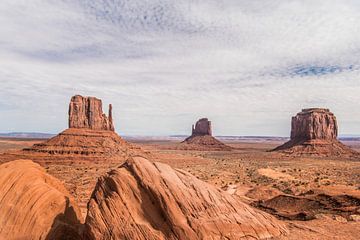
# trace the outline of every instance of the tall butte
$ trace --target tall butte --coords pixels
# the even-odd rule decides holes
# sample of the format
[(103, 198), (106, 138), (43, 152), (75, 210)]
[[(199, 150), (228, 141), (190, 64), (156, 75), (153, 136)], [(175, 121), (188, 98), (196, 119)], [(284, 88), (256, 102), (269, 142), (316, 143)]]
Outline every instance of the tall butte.
[(192, 125), (192, 135), (185, 139), (178, 147), (178, 149), (189, 150), (203, 150), (208, 151), (206, 150), (212, 151), (210, 150), (217, 151), (228, 151), (232, 149), (231, 147), (226, 145), (212, 136), (212, 128), (211, 121), (210, 121), (206, 118), (202, 118), (197, 121), (195, 125)]
[(114, 127), (112, 117), (112, 106), (113, 105), (109, 104), (109, 112), (108, 117), (103, 113), (102, 108), (102, 101), (94, 97), (83, 97), (79, 95), (74, 95), (71, 99), (69, 106), (69, 128), (86, 128), (96, 130), (105, 130), (114, 131)]
[(68, 119), (69, 128), (52, 138), (42, 143), (36, 144), (29, 148), (23, 150), (30, 152), (41, 154), (45, 154), (59, 157), (64, 156), (81, 157), (81, 158), (89, 156), (92, 160), (97, 157), (109, 159), (113, 158), (126, 160), (135, 148), (115, 133), (112, 115), (112, 104), (109, 105), (109, 113), (107, 117), (103, 112), (101, 99), (93, 97), (84, 97), (79, 95), (75, 95), (71, 99), (69, 106), (69, 121)]
[(359, 154), (337, 140), (338, 132), (338, 127), (336, 117), (329, 109), (321, 108), (307, 108), (309, 109), (304, 109), (292, 118), (291, 127), (291, 133), (290, 140), (284, 144), (274, 149), (274, 151), (279, 151), (293, 155), (308, 155), (331, 156), (350, 155)]

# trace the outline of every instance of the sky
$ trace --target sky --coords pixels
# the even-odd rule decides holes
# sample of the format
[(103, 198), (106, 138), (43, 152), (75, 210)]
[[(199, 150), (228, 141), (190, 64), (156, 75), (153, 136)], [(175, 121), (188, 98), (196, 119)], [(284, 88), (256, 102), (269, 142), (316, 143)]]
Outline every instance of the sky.
[(112, 103), (116, 131), (124, 135), (161, 135), (190, 134), (192, 124), (201, 117), (208, 117), (212, 122), (214, 135), (242, 135), (289, 136), (291, 117), (303, 108), (314, 107), (327, 107), (337, 116), (340, 134), (360, 134), (360, 1), (353, 0), (162, 0), (1, 0), (0, 5), (0, 132), (26, 131), (56, 133), (67, 128), (67, 114), (70, 97), (77, 94), (102, 98), (105, 112), (108, 104)]

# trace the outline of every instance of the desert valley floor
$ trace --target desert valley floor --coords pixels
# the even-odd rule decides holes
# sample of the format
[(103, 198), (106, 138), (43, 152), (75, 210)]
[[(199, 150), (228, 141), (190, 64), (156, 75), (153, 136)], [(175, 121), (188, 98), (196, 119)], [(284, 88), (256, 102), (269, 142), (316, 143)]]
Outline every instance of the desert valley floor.
[[(226, 144), (234, 148), (232, 151), (200, 151), (178, 150), (174, 147), (179, 143), (171, 140), (159, 140), (131, 139), (132, 144), (143, 149), (152, 160), (168, 164), (173, 167), (185, 170), (198, 178), (222, 189), (232, 194), (253, 206), (269, 213), (286, 222), (289, 232), (286, 236), (281, 236), (276, 239), (357, 239), (360, 231), (360, 160), (352, 159), (320, 157), (291, 157), (281, 153), (268, 151), (281, 144), (281, 140), (275, 139), (249, 139), (245, 141), (227, 141)], [(64, 160), (42, 158), (33, 154), (25, 155), (19, 150), (44, 141), (37, 139), (0, 138), (0, 164), (14, 159), (30, 159), (41, 164), (46, 170), (50, 174), (61, 180), (79, 204), (83, 217), (86, 213), (86, 206), (98, 177), (112, 169), (118, 167), (123, 162), (114, 160), (108, 161), (101, 159), (88, 159), (82, 160), (69, 158)], [(346, 141), (345, 144), (360, 152), (360, 141)]]

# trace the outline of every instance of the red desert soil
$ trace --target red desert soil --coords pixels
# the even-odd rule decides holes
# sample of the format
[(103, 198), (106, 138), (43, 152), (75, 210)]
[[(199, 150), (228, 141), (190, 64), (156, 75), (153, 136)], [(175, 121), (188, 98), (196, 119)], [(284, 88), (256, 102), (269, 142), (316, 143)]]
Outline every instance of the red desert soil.
[[(322, 194), (328, 195), (336, 199), (344, 195), (352, 197), (350, 201), (345, 199), (342, 203), (350, 207), (345, 212), (335, 206), (326, 211), (321, 208), (305, 208), (306, 212), (311, 212), (315, 218), (310, 220), (294, 220), (281, 216), (283, 208), (276, 208), (270, 212), (287, 223), (290, 233), (284, 237), (278, 239), (358, 239), (360, 210), (353, 200), (360, 198), (360, 161), (345, 157), (321, 157), (311, 156), (299, 157), (268, 151), (279, 145), (279, 140), (236, 142), (225, 142), (235, 149), (231, 151), (197, 151), (167, 150), (178, 143), (173, 141), (147, 141), (139, 140), (135, 143), (147, 152), (151, 151), (151, 155), (156, 160), (191, 173), (200, 179), (230, 192), (246, 202), (256, 206), (259, 200), (267, 201), (280, 195), (291, 196), (297, 198), (313, 199)], [(55, 160), (48, 158), (44, 160), (40, 157), (21, 151), (16, 151), (22, 143), (25, 148), (30, 144), (27, 140), (17, 141), (11, 154), (0, 154), (0, 162), (26, 157), (35, 160), (45, 167), (47, 172), (64, 182), (67, 189), (74, 196), (80, 207), (84, 218), (86, 213), (86, 204), (90, 197), (98, 178), (107, 172), (120, 166), (124, 161), (119, 159), (109, 162), (94, 158), (93, 162), (90, 157), (82, 156), (75, 158), (63, 159), (59, 157)], [(356, 150), (360, 151), (360, 141), (347, 142)], [(293, 212), (302, 212), (298, 209), (292, 209)], [(293, 204), (295, 200), (287, 204)]]

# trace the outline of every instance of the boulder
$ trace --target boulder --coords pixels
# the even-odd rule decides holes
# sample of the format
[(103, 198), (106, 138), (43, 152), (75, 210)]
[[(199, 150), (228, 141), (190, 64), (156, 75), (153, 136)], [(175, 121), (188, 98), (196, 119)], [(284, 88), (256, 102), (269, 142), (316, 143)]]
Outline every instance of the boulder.
[(137, 157), (130, 159), (117, 169), (111, 171), (99, 179), (88, 205), (88, 212), (85, 222), (84, 239), (103, 239), (172, 240), (221, 239), (265, 239), (280, 235), (287, 231), (283, 223), (271, 216), (249, 206), (227, 193), (198, 179), (185, 171), (173, 169), (165, 164), (151, 162), (144, 158)]
[(70, 239), (80, 239), (80, 235), (79, 231), (81, 215), (79, 210), (73, 199), (60, 181), (49, 175), (45, 171), (40, 165), (28, 160), (17, 160), (0, 165), (0, 239), (5, 239), (9, 240), (14, 239)]
[(69, 106), (69, 128), (86, 128), (96, 130), (107, 130), (114, 131), (114, 127), (112, 117), (112, 104), (109, 105), (109, 112), (108, 117), (103, 113), (102, 108), (102, 101), (94, 97), (85, 97), (78, 95), (74, 95), (71, 99)]

